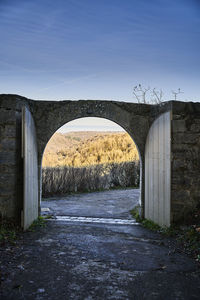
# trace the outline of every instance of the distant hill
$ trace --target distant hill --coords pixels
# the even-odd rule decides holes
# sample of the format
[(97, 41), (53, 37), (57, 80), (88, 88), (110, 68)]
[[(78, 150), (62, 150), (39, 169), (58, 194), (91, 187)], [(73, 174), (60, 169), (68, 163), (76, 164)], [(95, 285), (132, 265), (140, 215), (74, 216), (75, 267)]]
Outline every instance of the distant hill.
[(121, 134), (124, 132), (118, 132), (100, 131), (77, 131), (79, 132), (74, 132), (60, 133), (58, 132), (53, 135), (47, 145), (45, 149), (45, 153), (55, 153), (61, 150), (67, 150), (72, 147), (78, 145), (83, 142), (95, 139), (102, 137), (109, 136), (116, 133), (117, 134)]
[(81, 132), (57, 133), (53, 135), (46, 147), (43, 158), (43, 167), (48, 166), (52, 167), (59, 166), (74, 166), (76, 167), (92, 165), (110, 163), (117, 162), (134, 161), (139, 160), (138, 153), (135, 145), (133, 141), (127, 133), (121, 132), (108, 132), (86, 131)]

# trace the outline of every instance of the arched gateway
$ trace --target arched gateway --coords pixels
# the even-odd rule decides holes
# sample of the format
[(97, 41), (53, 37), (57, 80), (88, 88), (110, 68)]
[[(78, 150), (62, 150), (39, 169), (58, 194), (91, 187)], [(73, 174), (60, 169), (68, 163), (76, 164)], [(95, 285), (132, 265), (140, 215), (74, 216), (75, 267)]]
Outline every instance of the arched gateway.
[[(200, 115), (192, 116), (192, 112), (187, 112), (186, 108), (192, 105), (200, 105), (170, 101), (157, 105), (138, 104), (114, 101), (90, 100), (68, 101), (37, 101), (14, 95), (0, 95), (0, 112), (1, 116), (0, 125), (1, 132), (0, 165), (1, 184), (0, 207), (2, 216), (22, 220), (23, 227), (27, 228), (32, 221), (37, 217), (40, 203), (41, 168), (42, 157), (45, 146), (57, 129), (68, 122), (82, 117), (100, 117), (113, 121), (125, 129), (133, 139), (139, 151), (141, 166), (141, 199), (142, 215), (162, 225), (169, 225), (184, 216), (187, 211), (196, 205), (195, 199), (196, 193), (194, 195), (192, 204), (181, 204), (175, 195), (177, 191), (174, 183), (180, 171), (174, 165), (181, 157), (181, 151), (175, 149), (185, 142), (181, 138), (184, 132), (187, 136), (187, 128), (185, 124), (186, 117), (191, 114), (191, 122), (195, 120), (200, 121)], [(200, 132), (200, 126), (193, 130), (194, 134)], [(199, 153), (195, 152), (197, 156), (191, 156), (195, 162)], [(175, 135), (179, 140), (178, 145), (174, 140)], [(178, 187), (180, 192), (180, 182)], [(24, 203), (20, 200), (24, 198)], [(181, 214), (179, 208), (182, 208)]]

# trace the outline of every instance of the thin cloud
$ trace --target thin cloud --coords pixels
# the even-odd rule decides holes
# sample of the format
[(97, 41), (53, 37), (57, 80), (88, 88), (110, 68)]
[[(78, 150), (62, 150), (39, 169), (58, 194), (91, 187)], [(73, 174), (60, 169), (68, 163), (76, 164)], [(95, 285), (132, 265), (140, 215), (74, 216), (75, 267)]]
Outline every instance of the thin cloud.
[(60, 87), (60, 86), (73, 84), (77, 82), (89, 79), (95, 78), (98, 75), (94, 74), (93, 75), (89, 75), (78, 77), (75, 78), (70, 80), (71, 79), (65, 78), (67, 79), (62, 80), (58, 83), (53, 85), (51, 85), (47, 87), (41, 88), (43, 89), (38, 90), (38, 92), (43, 91), (44, 91), (56, 88), (56, 87)]

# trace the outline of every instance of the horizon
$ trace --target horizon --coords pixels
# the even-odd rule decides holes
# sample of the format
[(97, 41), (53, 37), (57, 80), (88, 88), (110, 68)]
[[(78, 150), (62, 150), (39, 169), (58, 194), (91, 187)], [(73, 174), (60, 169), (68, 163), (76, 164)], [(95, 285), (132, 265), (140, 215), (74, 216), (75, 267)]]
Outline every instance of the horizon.
[(125, 131), (123, 128), (114, 122), (110, 120), (104, 118), (94, 117), (84, 117), (86, 118), (81, 118), (73, 120), (65, 124), (55, 132), (66, 133), (70, 131), (72, 132), (89, 131), (114, 131), (112, 132), (121, 131)]

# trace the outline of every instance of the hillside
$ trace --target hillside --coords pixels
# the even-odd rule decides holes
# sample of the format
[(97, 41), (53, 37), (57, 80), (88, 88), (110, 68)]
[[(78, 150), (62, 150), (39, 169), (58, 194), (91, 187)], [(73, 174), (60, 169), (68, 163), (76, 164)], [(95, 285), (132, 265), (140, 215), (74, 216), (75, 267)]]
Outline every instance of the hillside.
[[(55, 153), (61, 150), (67, 150), (72, 147), (79, 145), (83, 142), (95, 139), (97, 139), (103, 136), (109, 136), (113, 134), (113, 132), (109, 132), (103, 131), (104, 132), (98, 131), (80, 131), (76, 132), (77, 131), (73, 132), (61, 133), (57, 132), (52, 136), (45, 149), (45, 153)], [(116, 134), (120, 134), (124, 132), (115, 132)]]
[(63, 166), (73, 166), (77, 167), (84, 166), (100, 164), (117, 162), (118, 163), (128, 161), (134, 161), (139, 160), (138, 153), (136, 147), (134, 143), (128, 134), (123, 132), (106, 132), (84, 131), (82, 132), (72, 132), (63, 134), (59, 133), (55, 133), (50, 140), (45, 150), (43, 158), (43, 167), (50, 166), (50, 167)]

